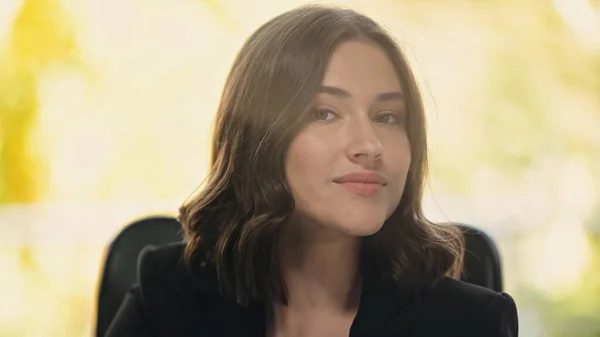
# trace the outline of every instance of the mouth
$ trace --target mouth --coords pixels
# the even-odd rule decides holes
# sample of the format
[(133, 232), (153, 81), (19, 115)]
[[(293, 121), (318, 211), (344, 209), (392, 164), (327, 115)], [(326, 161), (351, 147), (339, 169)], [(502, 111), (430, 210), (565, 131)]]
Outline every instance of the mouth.
[(387, 180), (381, 173), (374, 171), (358, 171), (335, 178), (333, 182), (347, 190), (360, 195), (374, 195), (380, 192), (382, 188), (387, 185)]
[(374, 184), (378, 184), (382, 186), (387, 185), (387, 179), (380, 173), (376, 171), (356, 171), (358, 172), (353, 172), (333, 179), (333, 182), (338, 183), (353, 183)]

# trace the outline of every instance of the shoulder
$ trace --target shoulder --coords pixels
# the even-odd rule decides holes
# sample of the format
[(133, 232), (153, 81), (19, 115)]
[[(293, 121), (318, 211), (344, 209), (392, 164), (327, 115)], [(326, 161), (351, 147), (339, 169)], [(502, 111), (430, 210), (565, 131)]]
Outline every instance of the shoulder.
[[(202, 278), (202, 275), (193, 275), (187, 267), (184, 261), (183, 255), (184, 247), (184, 243), (174, 243), (163, 246), (148, 246), (143, 249), (138, 258), (138, 285), (143, 294), (151, 295), (155, 301), (174, 299), (187, 298), (194, 296), (213, 296), (218, 294), (216, 287), (212, 288), (205, 286), (209, 278)], [(199, 286), (203, 283), (203, 287)], [(165, 298), (161, 298), (163, 294)]]
[(518, 326), (517, 309), (514, 301), (511, 296), (505, 293), (499, 293), (492, 290), (449, 278), (445, 278), (416, 304), (415, 309), (417, 326), (424, 331), (428, 331), (442, 327), (451, 335), (472, 336), (518, 336)]
[(180, 243), (166, 246), (145, 248), (139, 256), (138, 269), (138, 295), (144, 315), (149, 320), (157, 336), (197, 336), (201, 335), (220, 336), (242, 336), (248, 331), (263, 331), (261, 305), (242, 307), (233, 301), (224, 298), (220, 293), (217, 286), (208, 275), (204, 274), (199, 275), (191, 273), (185, 264), (183, 257), (184, 245)]
[(509, 295), (505, 293), (500, 293), (486, 288), (450, 278), (444, 278), (430, 291), (423, 297), (423, 304), (435, 304), (439, 306), (457, 309), (462, 308), (466, 310), (477, 309), (488, 304), (497, 299), (505, 299), (507, 303), (510, 302), (515, 303)]
[(174, 243), (163, 246), (158, 246), (148, 245), (142, 250), (138, 258), (138, 280), (145, 283), (157, 279), (157, 277), (163, 281), (168, 280), (175, 280), (192, 276), (188, 273), (184, 263), (183, 257), (184, 243)]
[(138, 258), (138, 265), (137, 269), (138, 279), (138, 284), (141, 290), (153, 291), (159, 286), (166, 291), (176, 290), (181, 283), (189, 285), (193, 278), (188, 272), (183, 262), (183, 243), (176, 243), (158, 247), (154, 246), (146, 246), (141, 252)]
[(145, 247), (138, 257), (138, 282), (137, 286), (142, 307), (147, 316), (158, 331), (162, 331), (166, 335), (173, 334), (175, 330), (183, 335), (202, 327), (207, 330), (207, 326), (213, 319), (214, 313), (226, 303), (215, 288), (214, 290), (199, 286), (199, 280), (191, 274), (185, 264), (183, 258), (184, 245), (180, 243), (159, 247), (151, 246)]

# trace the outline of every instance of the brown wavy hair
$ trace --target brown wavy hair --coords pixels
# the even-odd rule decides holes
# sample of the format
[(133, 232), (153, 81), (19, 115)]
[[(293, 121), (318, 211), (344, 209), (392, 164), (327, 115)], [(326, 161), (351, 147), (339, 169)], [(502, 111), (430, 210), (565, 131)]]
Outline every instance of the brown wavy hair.
[(348, 40), (364, 40), (378, 45), (388, 56), (396, 71), (404, 92), (407, 110), (407, 130), (412, 159), (403, 196), (398, 207), (379, 232), (363, 239), (361, 270), (392, 284), (405, 284), (417, 287), (431, 286), (446, 275), (458, 277), (461, 271), (464, 249), (463, 236), (456, 227), (435, 225), (424, 217), (421, 204), (427, 169), (426, 123), (423, 104), (416, 80), (406, 58), (392, 37), (373, 20), (352, 10), (333, 7), (309, 5), (284, 13), (267, 22), (249, 37), (236, 58), (226, 81), (215, 120), (210, 171), (200, 192), (187, 200), (181, 208), (179, 218), (185, 234), (185, 263), (200, 280), (212, 275), (211, 281), (217, 284), (222, 294), (243, 306), (255, 301), (264, 302), (273, 298), (287, 304), (287, 293), (277, 255), (279, 232), (294, 209), (294, 200), (287, 184), (284, 160), (291, 140), (303, 126), (302, 117), (321, 84), (331, 56), (338, 45)]

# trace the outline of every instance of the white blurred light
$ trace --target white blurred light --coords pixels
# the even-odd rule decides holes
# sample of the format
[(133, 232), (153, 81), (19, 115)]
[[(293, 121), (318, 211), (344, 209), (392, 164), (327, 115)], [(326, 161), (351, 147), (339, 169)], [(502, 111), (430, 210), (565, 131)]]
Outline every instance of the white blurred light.
[(554, 0), (554, 6), (559, 14), (570, 28), (585, 42), (591, 46), (596, 48), (600, 48), (600, 11), (594, 8), (588, 0)]
[(16, 15), (22, 6), (23, 0), (1, 0), (0, 3), (0, 51), (5, 44), (11, 30), (12, 24), (14, 21)]

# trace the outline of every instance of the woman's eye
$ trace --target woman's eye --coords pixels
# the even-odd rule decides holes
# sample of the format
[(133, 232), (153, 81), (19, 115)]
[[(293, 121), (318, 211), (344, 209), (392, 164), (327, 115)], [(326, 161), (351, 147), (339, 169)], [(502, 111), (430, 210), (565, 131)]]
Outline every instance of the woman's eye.
[(391, 124), (399, 124), (403, 123), (401, 117), (394, 114), (382, 114), (378, 116), (377, 116), (376, 120), (378, 123)]
[(334, 112), (328, 109), (319, 109), (321, 110), (316, 110), (313, 115), (314, 119), (320, 121), (327, 121), (332, 120), (336, 118), (336, 116)]

